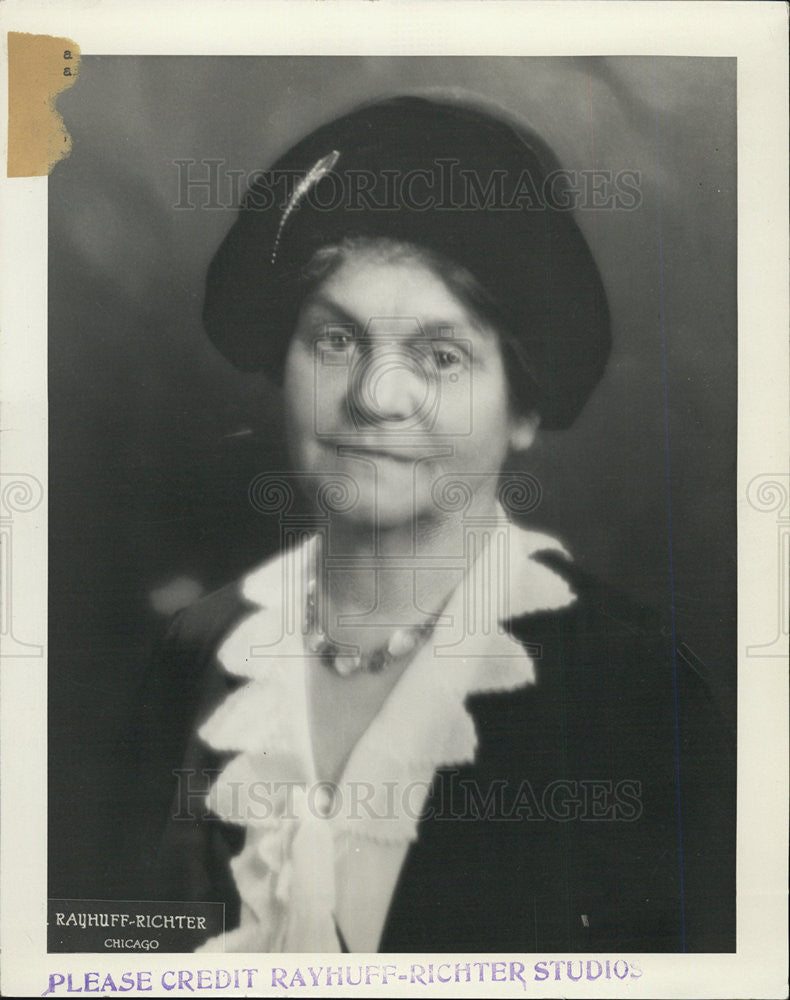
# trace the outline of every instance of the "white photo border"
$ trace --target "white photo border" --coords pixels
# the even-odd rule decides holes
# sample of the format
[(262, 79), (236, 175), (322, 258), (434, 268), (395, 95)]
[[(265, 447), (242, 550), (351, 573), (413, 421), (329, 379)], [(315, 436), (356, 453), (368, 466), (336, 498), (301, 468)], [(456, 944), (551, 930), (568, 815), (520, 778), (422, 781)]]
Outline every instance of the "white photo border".
[[(9, 30), (74, 38), (84, 55), (311, 54), (396, 55), (673, 55), (737, 57), (738, 63), (738, 717), (738, 943), (735, 955), (640, 955), (641, 979), (579, 983), (580, 995), (651, 997), (769, 997), (786, 995), (787, 939), (787, 662), (781, 657), (750, 659), (746, 652), (776, 630), (777, 588), (789, 585), (773, 576), (779, 519), (787, 517), (788, 467), (788, 136), (786, 6), (779, 2), (546, 2), (451, 0), (288, 2), (103, 3), (24, 3), (7, 0), (0, 9), (5, 54)], [(270, 967), (311, 965), (309, 956), (46, 955), (47, 809), (46, 805), (47, 469), (47, 179), (1, 177), (0, 378), (3, 489), (23, 480), (30, 508), (14, 541), (27, 555), (14, 583), (14, 609), (6, 630), (43, 649), (42, 655), (18, 655), (7, 641), (2, 659), (2, 796), (2, 988), (8, 995), (43, 994), (50, 972), (106, 971), (151, 970), (154, 984), (164, 969), (257, 968), (253, 995), (272, 995)], [(400, 983), (354, 987), (358, 996), (490, 995), (523, 996), (520, 983), (424, 985)], [(759, 509), (749, 498), (760, 478), (786, 500), (784, 510)], [(531, 996), (573, 996), (570, 982), (531, 983)], [(384, 956), (354, 956), (356, 962), (384, 965)], [(408, 968), (410, 956), (387, 956), (386, 962)], [(448, 956), (420, 955), (419, 962), (446, 961)], [(309, 987), (296, 991), (302, 996), (326, 994)], [(2, 96), (5, 136), (7, 99)], [(223, 995), (250, 995), (229, 988)]]

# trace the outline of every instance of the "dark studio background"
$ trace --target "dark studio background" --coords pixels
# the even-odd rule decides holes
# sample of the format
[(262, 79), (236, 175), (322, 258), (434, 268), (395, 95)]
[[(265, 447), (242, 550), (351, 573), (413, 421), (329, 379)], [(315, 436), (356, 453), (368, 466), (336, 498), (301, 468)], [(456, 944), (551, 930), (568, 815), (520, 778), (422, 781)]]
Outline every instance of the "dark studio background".
[(564, 538), (578, 563), (670, 617), (732, 722), (735, 716), (736, 608), (736, 65), (734, 59), (579, 58), (83, 57), (79, 81), (57, 103), (73, 139), (73, 151), (49, 179), (50, 615), (50, 894), (101, 898), (108, 836), (115, 836), (102, 803), (112, 797), (114, 739), (129, 723), (151, 650), (178, 601), (229, 581), (273, 551), (278, 525), (251, 508), (246, 489), (254, 475), (283, 467), (278, 395), (264, 376), (237, 374), (213, 351), (200, 327), (204, 270), (233, 219), (232, 209), (178, 210), (178, 160), (220, 159), (245, 174), (264, 167), (297, 137), (359, 100), (427, 86), (462, 86), (499, 101), (525, 116), (553, 147), (566, 170), (639, 170), (643, 203), (635, 211), (587, 210), (577, 216), (599, 262), (612, 307), (614, 346), (608, 374), (571, 431), (544, 434), (523, 462), (542, 484), (543, 499), (531, 522)]

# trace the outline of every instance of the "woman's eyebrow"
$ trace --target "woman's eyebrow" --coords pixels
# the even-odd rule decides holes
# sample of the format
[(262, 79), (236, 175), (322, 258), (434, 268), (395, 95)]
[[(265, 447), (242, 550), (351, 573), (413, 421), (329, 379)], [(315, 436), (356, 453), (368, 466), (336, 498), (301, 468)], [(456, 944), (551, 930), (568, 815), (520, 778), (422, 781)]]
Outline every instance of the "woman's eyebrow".
[(315, 308), (320, 308), (332, 314), (340, 323), (364, 327), (366, 325), (360, 322), (359, 318), (350, 313), (334, 300), (322, 293), (317, 292), (308, 296), (305, 303), (306, 308), (310, 309)]
[[(453, 321), (443, 318), (421, 318), (415, 315), (398, 317), (403, 320), (413, 319), (422, 337), (434, 339), (452, 339), (456, 330), (460, 329), (468, 337), (470, 333), (479, 335), (486, 339), (487, 328), (470, 317), (465, 319), (459, 318)], [(321, 309), (331, 314), (335, 322), (356, 327), (361, 331), (367, 331), (372, 322), (395, 317), (367, 317), (363, 320), (346, 309), (331, 297), (321, 292), (314, 292), (305, 299), (306, 309)], [(419, 337), (411, 337), (410, 339), (419, 339)]]

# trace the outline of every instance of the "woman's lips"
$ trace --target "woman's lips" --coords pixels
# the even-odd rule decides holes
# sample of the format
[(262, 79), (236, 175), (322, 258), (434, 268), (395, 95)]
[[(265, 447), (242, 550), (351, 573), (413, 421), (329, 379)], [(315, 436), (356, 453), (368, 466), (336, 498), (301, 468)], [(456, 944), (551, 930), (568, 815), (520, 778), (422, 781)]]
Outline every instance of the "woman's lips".
[(360, 458), (385, 459), (394, 461), (404, 464), (411, 464), (427, 457), (425, 450), (415, 451), (412, 446), (398, 447), (390, 443), (384, 444), (376, 442), (347, 441), (326, 441), (326, 447), (341, 456), (346, 455), (353, 457), (358, 454)]

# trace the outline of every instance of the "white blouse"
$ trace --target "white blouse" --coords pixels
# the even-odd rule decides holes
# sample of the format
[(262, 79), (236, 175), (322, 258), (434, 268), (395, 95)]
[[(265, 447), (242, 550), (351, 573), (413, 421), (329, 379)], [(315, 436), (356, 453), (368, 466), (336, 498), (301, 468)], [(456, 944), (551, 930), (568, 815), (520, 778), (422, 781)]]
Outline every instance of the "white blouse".
[(520, 529), (502, 516), (447, 604), (431, 638), (417, 653), (352, 751), (337, 786), (318, 782), (309, 733), (303, 587), (314, 540), (263, 564), (244, 579), (241, 592), (256, 608), (231, 631), (217, 653), (224, 670), (247, 681), (220, 704), (198, 733), (213, 750), (236, 753), (214, 782), (206, 800), (211, 810), (226, 821), (246, 826), (245, 846), (230, 863), (242, 903), (239, 927), (204, 943), (201, 951), (334, 953), (342, 951), (337, 927), (351, 952), (376, 952), (405, 853), (417, 836), (417, 824), (437, 768), (473, 762), (477, 745), (475, 726), (463, 702), (474, 692), (508, 690), (535, 682), (534, 664), (523, 646), (508, 634), (501, 622), (528, 612), (557, 609), (572, 603), (575, 597), (563, 577), (531, 558), (539, 551), (564, 550), (553, 537)]

